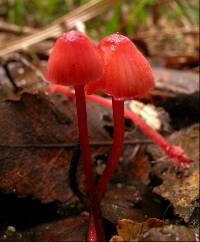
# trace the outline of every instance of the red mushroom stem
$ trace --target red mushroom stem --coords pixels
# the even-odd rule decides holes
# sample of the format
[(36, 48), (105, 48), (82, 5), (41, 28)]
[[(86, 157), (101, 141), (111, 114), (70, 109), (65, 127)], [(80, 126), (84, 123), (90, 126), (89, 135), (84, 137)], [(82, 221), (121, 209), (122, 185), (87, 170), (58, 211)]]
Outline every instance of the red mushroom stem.
[(97, 187), (97, 193), (99, 201), (100, 201), (103, 196), (108, 184), (112, 177), (113, 173), (116, 169), (117, 168), (119, 159), (122, 152), (123, 145), (124, 139), (124, 101), (115, 99), (116, 98), (112, 98), (113, 115), (114, 121), (114, 139), (112, 148), (110, 153), (108, 159), (107, 165), (101, 177)]
[[(174, 165), (185, 168), (189, 168), (192, 163), (192, 161), (185, 153), (180, 147), (170, 144), (164, 137), (154, 130), (148, 125), (145, 122), (145, 121), (136, 114), (129, 110), (129, 109), (125, 108), (124, 110), (124, 114), (126, 118), (128, 118), (144, 132), (150, 139), (162, 149), (169, 158), (171, 158)], [(49, 93), (56, 92), (63, 93), (61, 94), (65, 95), (70, 98), (74, 98), (74, 94), (72, 90), (71, 90), (67, 87), (60, 85), (55, 85), (49, 89)], [(109, 100), (105, 98), (95, 95), (86, 95), (86, 99), (89, 101), (95, 102), (108, 107), (112, 107), (112, 102)]]
[(94, 217), (91, 213), (89, 219), (89, 224), (87, 238), (87, 242), (94, 242), (98, 241), (97, 237), (96, 230), (94, 222)]
[[(106, 190), (108, 184), (111, 179), (114, 172), (117, 168), (119, 159), (122, 152), (123, 145), (124, 139), (124, 101), (115, 99), (116, 98), (112, 98), (113, 117), (114, 121), (114, 140), (111, 151), (108, 158), (107, 165), (103, 173), (97, 186), (97, 197), (99, 202), (100, 202)], [(89, 230), (88, 239), (90, 241), (95, 241), (95, 231), (94, 222), (94, 218), (91, 214), (90, 218), (89, 227), (88, 232)]]
[(101, 212), (99, 202), (95, 192), (96, 190), (94, 182), (94, 178), (91, 159), (89, 144), (88, 134), (87, 119), (85, 96), (84, 86), (82, 85), (76, 85), (75, 88), (76, 103), (77, 111), (78, 123), (80, 139), (80, 145), (83, 159), (84, 163), (84, 170), (86, 178), (86, 182), (90, 199), (91, 203), (90, 205), (91, 207), (91, 211), (94, 221), (98, 241), (104, 241), (104, 234), (103, 225), (101, 219)]

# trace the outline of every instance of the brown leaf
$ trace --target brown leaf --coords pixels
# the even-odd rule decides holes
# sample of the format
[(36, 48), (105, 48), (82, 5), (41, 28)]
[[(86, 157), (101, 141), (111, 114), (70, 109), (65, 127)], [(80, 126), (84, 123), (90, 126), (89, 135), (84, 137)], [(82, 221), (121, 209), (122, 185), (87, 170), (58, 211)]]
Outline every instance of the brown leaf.
[(118, 220), (123, 219), (131, 219), (138, 222), (142, 222), (146, 220), (146, 218), (157, 217), (162, 217), (162, 211), (161, 204), (154, 201), (155, 196), (149, 188), (141, 183), (136, 186), (125, 185), (123, 184), (119, 184), (116, 186), (110, 186), (108, 191), (106, 193), (104, 198), (101, 203), (102, 213), (105, 218), (115, 224), (116, 224)]
[(198, 66), (199, 62), (199, 58), (200, 57), (191, 55), (185, 54), (170, 56), (166, 58), (166, 61), (165, 66), (168, 68), (179, 69), (190, 68)]
[[(155, 147), (151, 150), (153, 154), (155, 160), (159, 162), (155, 165), (153, 170), (155, 174), (163, 180), (163, 182), (161, 185), (154, 188), (154, 192), (155, 192), (171, 202), (175, 209), (175, 213), (179, 214), (186, 222), (188, 222), (196, 206), (198, 206), (199, 190), (199, 125), (194, 125), (186, 129), (180, 131), (170, 137), (171, 142), (175, 144), (180, 145), (186, 152), (194, 161), (192, 167), (187, 171), (179, 171), (174, 168), (170, 165), (169, 160), (162, 156), (162, 154)], [(161, 159), (161, 161), (158, 160)]]
[(106, 192), (105, 196), (101, 203), (102, 211), (103, 216), (107, 219), (113, 223), (115, 223), (120, 219), (124, 218), (133, 219), (133, 218), (138, 221), (144, 221), (145, 219), (145, 215), (144, 211), (141, 210), (143, 209), (135, 208), (134, 209), (134, 204), (136, 204), (142, 199), (138, 191), (135, 187), (131, 186), (123, 186), (119, 187), (112, 187), (112, 189)]
[[(144, 152), (144, 150), (145, 149), (141, 148), (134, 158), (132, 164), (131, 163), (132, 167), (133, 173), (132, 171), (133, 178), (137, 179), (141, 181), (146, 185), (149, 183), (150, 179), (151, 166), (149, 161), (147, 157)], [(130, 168), (131, 170), (131, 167)]]
[[(68, 150), (67, 152), (62, 148), (49, 149), (43, 148), (24, 148), (0, 147), (0, 188), (7, 192), (15, 192), (22, 196), (33, 195), (35, 198), (39, 198), (45, 202), (49, 202), (55, 200), (65, 201), (73, 195), (68, 185), (68, 170), (72, 152)], [(27, 94), (23, 96), (21, 101), (14, 102), (10, 101), (0, 103), (0, 144), (11, 145), (29, 144), (56, 143), (73, 142), (77, 141), (77, 134), (76, 127), (72, 122), (74, 116), (75, 114), (69, 102), (68, 111), (68, 116), (62, 115), (56, 110), (54, 105), (50, 102), (48, 98), (44, 96), (35, 96)]]
[(198, 241), (195, 234), (193, 230), (184, 226), (172, 225), (167, 225), (160, 227), (156, 228), (152, 228), (147, 232), (140, 236), (137, 240), (137, 242), (151, 241), (155, 242), (156, 241), (161, 241), (159, 242), (168, 241), (170, 242), (175, 241), (181, 241), (186, 242), (193, 241)]
[[(74, 195), (69, 187), (68, 177), (69, 163), (72, 157), (73, 149), (57, 148), (51, 148), (31, 147), (31, 145), (45, 144), (74, 143), (78, 143), (78, 136), (75, 103), (57, 95), (51, 100), (46, 95), (35, 95), (23, 94), (21, 101), (8, 101), (0, 103), (0, 185), (0, 189), (6, 192), (14, 192), (23, 197), (31, 195), (35, 198), (40, 198), (43, 202), (60, 201), (66, 201)], [(88, 111), (91, 140), (110, 140), (109, 135), (104, 128), (104, 122), (102, 122), (102, 116), (105, 112), (109, 115), (110, 110), (103, 108), (100, 110), (101, 106), (94, 106), (94, 104), (88, 104)], [(77, 177), (82, 181), (83, 173), (79, 168), (79, 173)], [(16, 146), (30, 145), (29, 147), (11, 147)]]
[(163, 90), (167, 90), (177, 94), (179, 93), (186, 94), (190, 94), (194, 92), (199, 90), (199, 82), (198, 75), (188, 71), (184, 71), (172, 70), (160, 67), (154, 67), (153, 69), (156, 79), (156, 87)]
[(24, 93), (29, 93), (34, 94), (40, 92), (45, 91), (49, 88), (50, 84), (46, 81), (43, 75), (43, 73), (46, 69), (46, 63), (41, 61), (39, 64), (34, 64), (34, 65), (22, 56), (16, 54), (11, 56), (6, 60), (7, 64), (7, 67), (12, 78), (19, 90), (17, 92), (6, 74), (4, 69), (0, 65), (0, 101), (9, 100), (19, 100), (23, 92)]
[(11, 234), (6, 231), (4, 233), (0, 233), (0, 241), (4, 242), (13, 241), (19, 242), (26, 241), (32, 241), (36, 242), (43, 241), (76, 241), (81, 241), (85, 240), (86, 233), (87, 229), (87, 219), (85, 218), (69, 218), (71, 219), (66, 219), (53, 222), (46, 224), (40, 225), (36, 227), (26, 231), (17, 231)]
[(125, 240), (120, 236), (114, 235), (116, 236), (113, 236), (110, 240), (110, 242), (122, 242)]
[[(117, 231), (120, 237), (123, 238), (123, 241), (136, 241), (137, 237), (145, 233), (154, 227), (160, 227), (166, 224), (164, 221), (155, 218), (151, 218), (145, 221), (146, 222), (139, 223), (132, 220), (126, 219), (119, 220), (117, 224)], [(113, 241), (112, 238), (111, 241)]]

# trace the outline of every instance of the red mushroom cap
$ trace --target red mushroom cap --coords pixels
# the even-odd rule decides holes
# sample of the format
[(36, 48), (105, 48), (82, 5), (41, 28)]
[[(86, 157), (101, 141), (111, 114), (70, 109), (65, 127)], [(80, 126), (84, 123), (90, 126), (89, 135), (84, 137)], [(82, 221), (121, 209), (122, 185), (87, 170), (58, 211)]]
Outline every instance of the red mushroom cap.
[(149, 63), (142, 54), (136, 47), (128, 38), (122, 35), (118, 34), (112, 34), (101, 41), (98, 47), (99, 52), (103, 58), (104, 64), (104, 73), (101, 79), (91, 84), (87, 85), (87, 90), (88, 94), (91, 94), (97, 90), (101, 90), (117, 99), (126, 100), (128, 99), (139, 98), (143, 96), (148, 92), (155, 87), (152, 71)]
[(100, 58), (98, 53), (96, 49), (93, 44), (87, 36), (82, 33), (78, 31), (69, 31), (71, 32), (64, 33), (56, 42), (48, 61), (47, 74), (47, 79), (51, 82), (55, 84), (66, 85), (84, 85), (89, 82), (94, 81), (98, 79), (102, 76), (102, 66)]

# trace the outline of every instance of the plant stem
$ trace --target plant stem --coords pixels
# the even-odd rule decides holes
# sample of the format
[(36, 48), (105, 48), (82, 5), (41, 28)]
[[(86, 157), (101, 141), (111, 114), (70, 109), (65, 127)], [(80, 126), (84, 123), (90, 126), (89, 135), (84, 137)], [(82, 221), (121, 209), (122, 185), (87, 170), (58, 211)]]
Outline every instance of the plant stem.
[(78, 123), (80, 139), (81, 154), (83, 159), (84, 165), (84, 170), (86, 178), (86, 182), (90, 200), (91, 212), (91, 213), (94, 218), (94, 222), (96, 230), (98, 241), (104, 241), (104, 234), (103, 227), (101, 219), (101, 215), (100, 204), (98, 200), (97, 201), (96, 191), (93, 172), (90, 152), (88, 135), (87, 118), (86, 106), (85, 97), (84, 86), (80, 85), (76, 85), (75, 88), (76, 103), (77, 111)]
[(101, 177), (98, 185), (97, 186), (97, 193), (99, 201), (100, 201), (104, 194), (106, 190), (108, 184), (112, 177), (113, 173), (116, 169), (117, 168), (119, 159), (122, 152), (123, 143), (124, 139), (124, 101), (119, 100), (115, 100), (113, 97), (112, 102), (113, 111), (114, 125), (114, 139), (112, 148), (110, 153), (108, 159), (107, 165)]

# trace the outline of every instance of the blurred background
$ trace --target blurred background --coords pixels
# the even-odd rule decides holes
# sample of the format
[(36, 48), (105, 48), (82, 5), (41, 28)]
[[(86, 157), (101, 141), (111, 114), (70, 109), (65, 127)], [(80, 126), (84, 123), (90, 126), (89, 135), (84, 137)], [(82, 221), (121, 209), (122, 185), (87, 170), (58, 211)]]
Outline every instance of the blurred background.
[[(78, 0), (33, 0), (29, 1), (25, 0), (0, 0), (0, 48), (5, 47), (5, 41), (16, 39), (16, 36), (29, 34), (52, 25), (60, 17), (71, 14), (77, 18), (77, 22), (80, 28), (89, 34), (94, 40), (98, 41), (103, 37), (114, 32), (119, 32), (129, 36), (143, 51), (147, 55), (161, 59), (167, 58), (167, 63), (164, 63), (169, 67), (182, 68), (197, 67), (199, 46), (198, 35), (199, 31), (198, 27), (199, 23), (199, 1), (195, 0), (115, 0), (100, 1)], [(73, 11), (80, 7), (86, 6), (85, 10), (77, 14)], [(93, 3), (93, 10), (89, 5), (87, 10), (87, 5)], [(53, 32), (52, 34), (47, 37), (54, 37)], [(4, 35), (1, 34), (4, 30)]]

